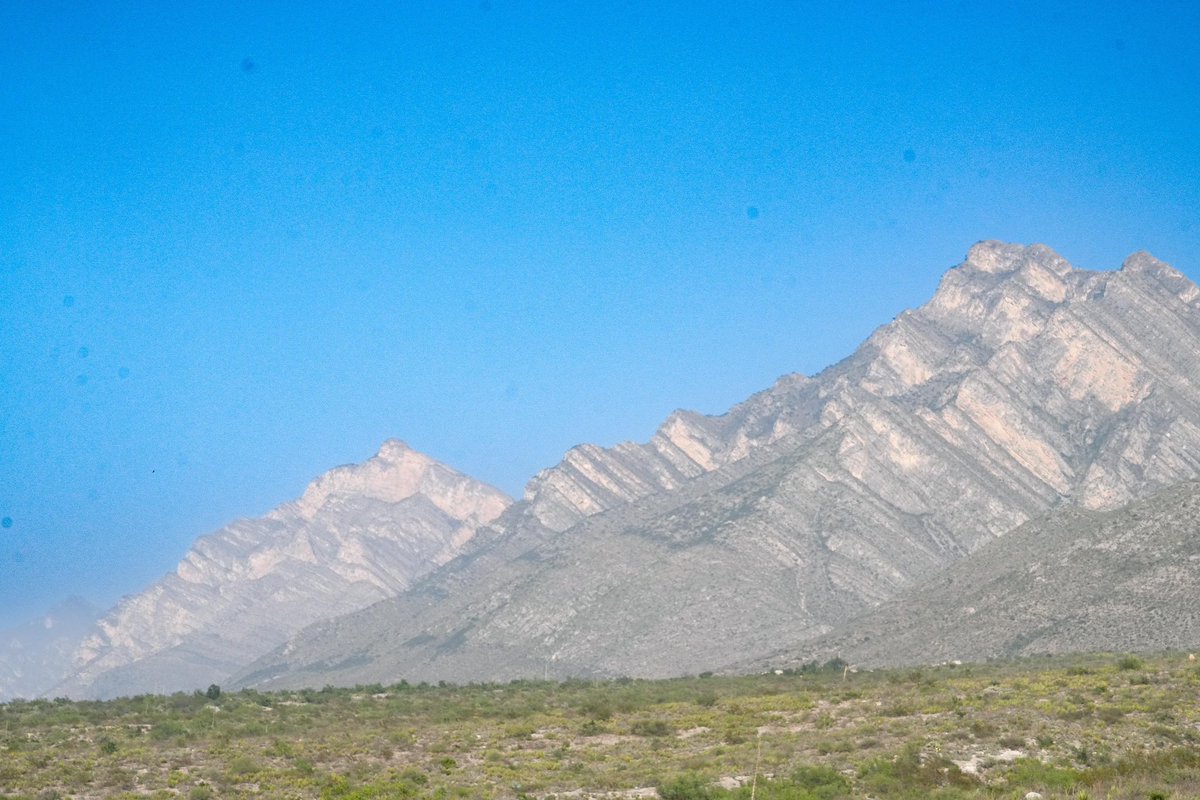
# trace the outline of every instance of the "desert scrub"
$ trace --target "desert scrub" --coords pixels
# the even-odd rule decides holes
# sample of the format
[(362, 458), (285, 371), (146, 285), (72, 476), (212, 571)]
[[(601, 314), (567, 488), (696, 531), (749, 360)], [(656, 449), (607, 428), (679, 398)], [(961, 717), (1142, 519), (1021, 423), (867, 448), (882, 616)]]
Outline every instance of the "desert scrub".
[[(455, 687), (393, 685), (270, 694), (223, 691), (215, 713), (208, 698), (185, 694), (83, 703), (39, 701), (0, 704), (0, 798), (87, 794), (187, 797), (194, 791), (220, 797), (247, 795), (253, 785), (259, 797), (515, 797), (628, 791), (691, 775), (703, 776), (713, 797), (748, 797), (748, 787), (725, 791), (710, 781), (760, 772), (756, 798), (851, 797), (918, 797), (1003, 800), (1037, 790), (1049, 797), (1135, 798), (1200, 796), (1200, 768), (1185, 754), (1196, 748), (1200, 711), (1194, 702), (1196, 667), (1179, 656), (1141, 657), (1144, 667), (1123, 671), (1109, 655), (900, 671), (822, 672), (649, 681), (536, 681)], [(837, 786), (802, 786), (792, 774), (801, 765), (841, 777)], [(1007, 763), (992, 757), (1005, 748), (1021, 750), (1040, 759)], [(956, 774), (952, 763), (977, 757), (981, 777)], [(889, 716), (905, 706), (912, 714)]]

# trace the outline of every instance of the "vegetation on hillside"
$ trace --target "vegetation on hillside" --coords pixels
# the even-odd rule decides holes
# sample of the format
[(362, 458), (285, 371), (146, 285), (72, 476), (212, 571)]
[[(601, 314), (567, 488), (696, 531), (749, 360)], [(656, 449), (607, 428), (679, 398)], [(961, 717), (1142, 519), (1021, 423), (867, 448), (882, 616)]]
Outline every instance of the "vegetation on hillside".
[(475, 798), (630, 797), (659, 795), (666, 800), (755, 797), (764, 800), (835, 800), (839, 798), (1023, 798), (1031, 791), (1048, 798), (1179, 798), (1200, 796), (1200, 669), (1183, 655), (1148, 658), (1105, 656), (1026, 660), (1010, 663), (855, 673), (836, 666), (746, 677), (708, 676), (665, 681), (541, 682), (460, 686), (376, 686), (263, 694), (250, 691), (144, 696), (105, 702), (19, 701), (0, 706), (0, 798), (110, 797)]

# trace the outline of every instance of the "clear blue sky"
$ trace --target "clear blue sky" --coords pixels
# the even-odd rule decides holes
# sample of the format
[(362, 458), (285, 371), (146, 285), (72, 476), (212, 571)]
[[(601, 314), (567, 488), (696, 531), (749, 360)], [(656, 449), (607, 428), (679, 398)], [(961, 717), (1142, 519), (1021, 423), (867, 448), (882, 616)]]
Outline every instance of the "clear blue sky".
[(7, 2), (0, 4), (0, 534), (0, 628), (74, 593), (106, 604), (171, 570), (196, 536), (296, 496), (311, 477), (336, 464), (365, 459), (392, 436), (512, 493), (575, 443), (644, 440), (674, 407), (719, 412), (789, 371), (812, 373), (848, 354), (875, 326), (929, 297), (939, 276), (981, 238), (1046, 243), (1080, 266), (1114, 269), (1129, 252), (1142, 248), (1200, 277), (1200, 15), (1194, 2), (1132, 3), (458, 2), (340, 4)]

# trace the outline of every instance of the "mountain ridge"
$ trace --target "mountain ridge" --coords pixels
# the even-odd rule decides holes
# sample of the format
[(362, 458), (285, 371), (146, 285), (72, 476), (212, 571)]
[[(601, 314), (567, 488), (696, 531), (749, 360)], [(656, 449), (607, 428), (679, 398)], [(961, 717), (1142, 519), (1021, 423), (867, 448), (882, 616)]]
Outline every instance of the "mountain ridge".
[[(941, 281), (931, 301), (880, 327), (850, 356), (813, 377), (789, 376), (718, 418), (672, 414), (655, 435), (684, 424), (673, 445), (698, 472), (674, 483), (645, 478), (646, 445), (577, 448), (558, 466), (537, 476), (524, 497), (464, 556), (404, 593), (349, 617), (315, 625), (234, 678), (243, 685), (266, 687), (408, 679), (483, 680), (546, 674), (662, 676), (712, 668), (770, 651), (772, 642), (816, 638), (1024, 522), (1064, 503), (1106, 509), (1198, 474), (1200, 445), (1200, 387), (1186, 377), (1200, 374), (1200, 291), (1180, 273), (1145, 253), (1131, 255), (1118, 271), (1080, 271), (1045, 246), (980, 242)], [(539, 501), (555, 512), (538, 514)]]

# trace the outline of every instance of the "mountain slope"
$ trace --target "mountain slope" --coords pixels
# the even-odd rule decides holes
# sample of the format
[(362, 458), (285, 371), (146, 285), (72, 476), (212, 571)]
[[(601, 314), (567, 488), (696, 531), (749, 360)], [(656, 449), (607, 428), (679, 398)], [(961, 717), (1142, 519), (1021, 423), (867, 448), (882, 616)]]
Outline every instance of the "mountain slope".
[(531, 482), (525, 496), (473, 543), (469, 552), (403, 594), (361, 612), (312, 627), (235, 678), (246, 685), (275, 686), (416, 679), (481, 680), (542, 674), (665, 675), (707, 669), (773, 652), (781, 641), (805, 641), (824, 633), (1030, 519), (1064, 503), (1106, 509), (1200, 473), (1200, 290), (1176, 271), (1143, 253), (1132, 255), (1118, 272), (1077, 270), (1048, 248), (985, 242), (973, 247), (965, 263), (947, 272), (931, 302), (880, 328), (850, 357), (813, 378), (790, 376), (720, 417), (673, 414), (648, 445), (579, 448)]
[(313, 481), (299, 499), (279, 507), (262, 518), (240, 520), (198, 541), (173, 573), (139, 594), (125, 598), (99, 621), (96, 629), (73, 653), (74, 673), (55, 692), (92, 696), (188, 690), (224, 680), (232, 671), (274, 647), (310, 623), (362, 608), (405, 589), (417, 578), (458, 554), (480, 526), (494, 519), (512, 502), (501, 492), (462, 475), (392, 439), (369, 461), (332, 470)]
[(1200, 644), (1200, 510), (1200, 483), (1188, 482), (1106, 513), (1075, 508), (1059, 510), (1024, 525), (884, 605), (852, 621), (835, 633), (762, 662), (757, 668), (788, 667), (838, 656), (865, 666), (888, 666), (1017, 657), (1038, 654), (1096, 651), (1152, 651), (1194, 649)]

